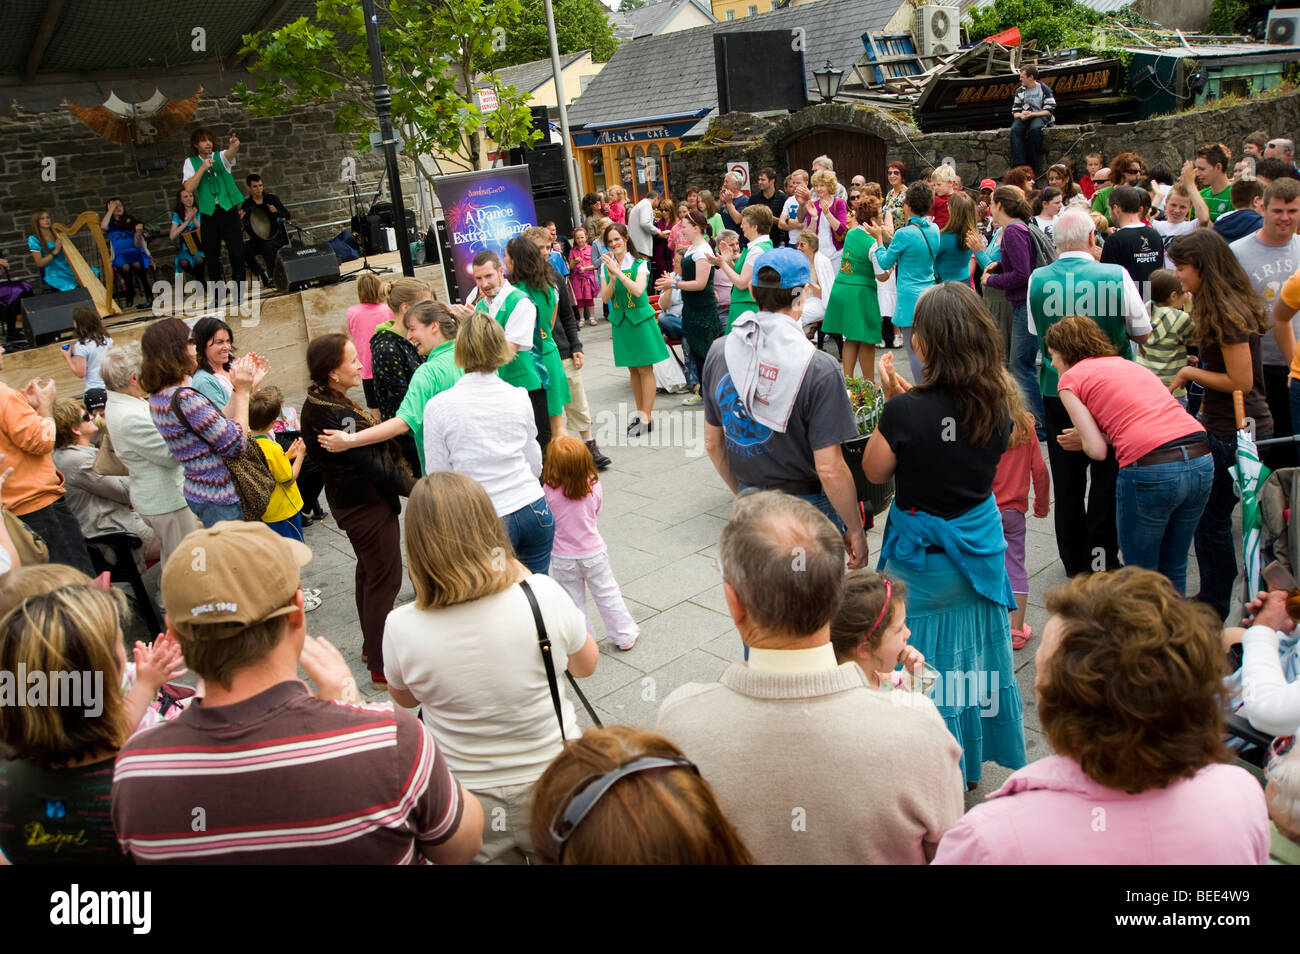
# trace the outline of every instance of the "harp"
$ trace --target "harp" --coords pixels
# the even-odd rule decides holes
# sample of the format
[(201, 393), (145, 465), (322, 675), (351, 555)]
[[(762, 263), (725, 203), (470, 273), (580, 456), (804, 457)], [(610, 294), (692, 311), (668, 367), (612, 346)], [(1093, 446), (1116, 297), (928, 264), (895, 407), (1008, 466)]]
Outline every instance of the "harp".
[[(102, 319), (121, 312), (113, 297), (113, 275), (112, 256), (100, 226), (102, 214), (94, 211), (85, 211), (69, 225), (54, 222), (52, 229), (56, 235), (63, 239), (63, 251), (78, 282), (90, 292)], [(100, 265), (100, 274), (108, 279), (108, 285), (104, 284), (87, 261), (87, 257), (94, 259), (97, 255)]]

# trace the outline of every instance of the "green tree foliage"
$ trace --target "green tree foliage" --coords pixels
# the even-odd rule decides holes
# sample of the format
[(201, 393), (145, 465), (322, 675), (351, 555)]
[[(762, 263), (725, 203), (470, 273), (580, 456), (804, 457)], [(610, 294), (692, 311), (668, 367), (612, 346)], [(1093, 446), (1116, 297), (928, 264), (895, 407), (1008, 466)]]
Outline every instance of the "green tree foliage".
[(967, 25), (970, 40), (978, 41), (1014, 26), (1019, 27), (1023, 43), (1035, 41), (1038, 50), (1093, 46), (1093, 28), (1103, 20), (1102, 15), (1073, 0), (995, 0), (992, 4), (971, 10)]
[(1215, 35), (1236, 35), (1242, 32), (1250, 13), (1250, 5), (1244, 0), (1214, 0), (1211, 9), (1210, 16), (1204, 32)]
[(646, 5), (646, 0), (621, 0), (618, 8), (618, 12), (625, 13), (638, 9)]
[[(459, 156), (476, 169), (480, 165), (478, 130), (483, 127), (502, 149), (535, 139), (525, 95), (511, 85), (494, 82), (499, 108), (485, 114), (478, 106), (475, 81), (488, 61), (509, 46), (512, 27), (524, 16), (523, 0), (377, 0), (385, 73), (390, 88), (394, 123), (410, 129), (407, 152), (418, 160), (421, 153), (448, 152)], [(281, 28), (245, 36), (242, 53), (251, 56), (252, 87), (240, 83), (235, 94), (255, 115), (278, 115), (297, 106), (337, 103), (335, 130), (356, 135), (362, 144), (377, 127), (361, 5), (353, 0), (318, 0), (314, 18), (303, 17)]]
[[(563, 55), (591, 49), (594, 62), (606, 62), (612, 57), (619, 45), (610, 21), (608, 8), (598, 0), (553, 0), (553, 12), (559, 52)], [(548, 58), (550, 51), (543, 0), (522, 0), (522, 15), (508, 28), (505, 47), (490, 59), (490, 66), (495, 69)]]

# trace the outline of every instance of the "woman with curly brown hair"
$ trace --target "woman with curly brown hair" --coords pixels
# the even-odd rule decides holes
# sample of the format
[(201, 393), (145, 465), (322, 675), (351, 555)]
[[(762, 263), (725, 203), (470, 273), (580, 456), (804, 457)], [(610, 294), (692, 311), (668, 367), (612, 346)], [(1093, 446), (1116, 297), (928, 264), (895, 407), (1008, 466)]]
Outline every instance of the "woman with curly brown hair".
[(1181, 599), (1163, 575), (1130, 566), (1116, 572), (1077, 577), (1048, 595), (1049, 620), (1036, 658), (1038, 709), (1044, 735), (1056, 753), (1018, 770), (989, 801), (972, 809), (941, 840), (935, 864), (1264, 864), (1269, 852), (1268, 814), (1261, 786), (1245, 770), (1230, 765), (1221, 739), (1223, 655), (1218, 622), (1208, 608)]
[(568, 743), (533, 787), (532, 841), (540, 861), (545, 864), (596, 865), (627, 864), (650, 865), (746, 865), (754, 862), (738, 833), (722, 813), (712, 789), (678, 747), (663, 736), (625, 726), (588, 730), (581, 738)]

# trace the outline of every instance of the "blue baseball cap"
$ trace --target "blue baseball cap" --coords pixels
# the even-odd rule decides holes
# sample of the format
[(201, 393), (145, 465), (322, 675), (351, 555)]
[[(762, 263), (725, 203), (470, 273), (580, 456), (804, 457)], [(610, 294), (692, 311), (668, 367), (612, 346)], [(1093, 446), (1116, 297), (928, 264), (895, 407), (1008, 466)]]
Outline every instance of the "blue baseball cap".
[[(792, 288), (801, 288), (810, 281), (810, 271), (807, 258), (802, 252), (790, 247), (781, 247), (763, 253), (756, 264), (752, 283), (754, 287), (787, 289)], [(777, 281), (765, 281), (758, 278), (761, 271), (769, 267), (776, 271), (779, 277)]]

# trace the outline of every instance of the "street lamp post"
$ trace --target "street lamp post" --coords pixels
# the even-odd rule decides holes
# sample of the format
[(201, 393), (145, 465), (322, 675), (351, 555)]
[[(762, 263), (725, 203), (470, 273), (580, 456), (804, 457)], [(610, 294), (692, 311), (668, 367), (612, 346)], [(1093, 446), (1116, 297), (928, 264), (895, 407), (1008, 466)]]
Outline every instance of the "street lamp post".
[(551, 0), (545, 0), (544, 4), (560, 124), (561, 128), (562, 150), (566, 174), (566, 183), (571, 205), (570, 227), (580, 221), (580, 206), (575, 168), (573, 160), (562, 73), (558, 50), (558, 45)]
[(374, 0), (362, 0), (362, 5), (374, 91), (374, 100), (384, 153), (394, 217), (394, 224), (404, 276), (414, 277), (414, 268), (410, 246), (410, 237), (407, 230), (391, 111), (391, 94), (385, 79)]
[(822, 103), (832, 102), (840, 89), (844, 71), (833, 67), (829, 58), (821, 69), (813, 71), (813, 75)]

